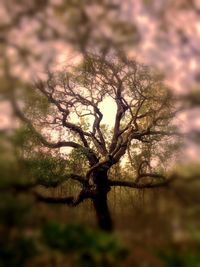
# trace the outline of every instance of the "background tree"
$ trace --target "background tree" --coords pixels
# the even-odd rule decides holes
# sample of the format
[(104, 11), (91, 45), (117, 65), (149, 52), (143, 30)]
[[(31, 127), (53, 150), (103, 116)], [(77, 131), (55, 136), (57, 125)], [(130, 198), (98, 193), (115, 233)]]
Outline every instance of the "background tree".
[[(112, 230), (112, 222), (107, 202), (107, 195), (112, 186), (123, 186), (135, 188), (150, 188), (166, 185), (169, 181), (164, 175), (154, 170), (158, 163), (151, 160), (146, 150), (139, 163), (134, 165), (131, 159), (131, 153), (139, 154), (140, 148), (140, 143), (157, 145), (157, 151), (161, 150), (157, 144), (162, 141), (162, 146), (165, 139), (175, 134), (170, 124), (174, 114), (174, 109), (171, 95), (162, 82), (161, 77), (146, 67), (120, 56), (103, 56), (88, 54), (78, 66), (69, 67), (66, 71), (49, 74), (46, 81), (38, 81), (35, 86), (34, 93), (39, 99), (35, 102), (25, 101), (21, 108), (16, 95), (12, 97), (12, 104), (16, 114), (34, 134), (44, 147), (49, 149), (70, 148), (79, 151), (77, 155), (77, 163), (81, 158), (85, 163), (83, 169), (77, 168), (74, 173), (70, 173), (70, 167), (65, 176), (80, 183), (81, 190), (78, 196), (58, 199), (46, 198), (41, 195), (40, 199), (48, 202), (65, 203), (73, 205), (77, 205), (86, 199), (91, 199), (95, 209), (99, 225), (104, 230)], [(136, 170), (136, 175), (129, 181), (118, 178), (114, 180), (109, 178), (109, 172), (114, 165), (126, 159), (127, 156)], [(111, 112), (115, 112), (114, 125), (106, 131), (102, 122), (104, 115), (101, 106), (106, 98), (112, 100)], [(39, 110), (38, 101), (48, 101), (48, 109), (42, 114)], [(38, 153), (38, 145), (32, 149)], [(62, 173), (66, 172), (67, 164), (66, 160), (66, 167)], [(60, 182), (64, 182), (60, 174)]]

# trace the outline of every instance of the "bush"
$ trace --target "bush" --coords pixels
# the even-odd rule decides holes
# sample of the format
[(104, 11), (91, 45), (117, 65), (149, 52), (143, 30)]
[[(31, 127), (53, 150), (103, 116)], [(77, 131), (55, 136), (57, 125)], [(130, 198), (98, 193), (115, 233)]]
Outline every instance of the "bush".
[(125, 259), (127, 255), (127, 251), (117, 240), (113, 235), (103, 232), (92, 229), (82, 225), (72, 225), (62, 226), (56, 223), (49, 223), (43, 227), (42, 235), (44, 242), (50, 249), (60, 251), (65, 254), (72, 254), (75, 264), (82, 267), (89, 267), (95, 266), (99, 267), (104, 266), (118, 266)]

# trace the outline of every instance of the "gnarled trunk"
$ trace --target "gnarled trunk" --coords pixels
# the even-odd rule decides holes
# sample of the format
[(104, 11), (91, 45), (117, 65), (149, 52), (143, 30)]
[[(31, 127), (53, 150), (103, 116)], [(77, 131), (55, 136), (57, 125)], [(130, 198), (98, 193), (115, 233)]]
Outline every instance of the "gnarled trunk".
[(97, 218), (98, 224), (100, 228), (101, 229), (105, 231), (112, 231), (113, 229), (113, 225), (109, 209), (107, 201), (107, 194), (97, 194), (93, 200), (93, 202)]
[(113, 225), (108, 205), (107, 195), (110, 190), (110, 188), (108, 182), (107, 169), (103, 168), (101, 168), (93, 174), (93, 176), (94, 182), (96, 186), (97, 192), (96, 196), (93, 199), (94, 208), (96, 213), (98, 224), (101, 229), (105, 231), (112, 231), (113, 229)]

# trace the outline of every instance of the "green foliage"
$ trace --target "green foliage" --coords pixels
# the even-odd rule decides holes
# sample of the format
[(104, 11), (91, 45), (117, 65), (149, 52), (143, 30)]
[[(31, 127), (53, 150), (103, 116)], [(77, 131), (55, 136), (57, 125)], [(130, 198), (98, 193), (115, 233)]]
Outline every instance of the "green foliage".
[[(12, 136), (10, 140), (15, 147), (18, 147), (26, 149), (33, 146), (34, 144), (35, 146), (38, 142), (37, 138), (35, 134), (31, 129), (26, 126), (19, 127), (21, 128), (16, 129)], [(32, 146), (29, 145), (32, 144)]]
[(47, 186), (56, 186), (60, 183), (67, 179), (67, 177), (65, 169), (66, 165), (66, 161), (62, 159), (53, 157), (52, 156), (43, 154), (36, 153), (33, 157), (26, 159), (23, 160), (25, 170), (26, 170), (30, 177), (31, 178), (41, 185)]
[(40, 93), (38, 92), (40, 91), (34, 90), (30, 86), (22, 89), (21, 90), (20, 100), (24, 102), (25, 106), (24, 105), (24, 109), (26, 113), (29, 117), (33, 117), (36, 119), (42, 118), (40, 117), (42, 116), (46, 116), (49, 114), (51, 114), (52, 110), (51, 105), (46, 97)]
[(0, 184), (0, 188), (3, 188), (7, 186), (13, 184), (11, 183), (21, 182), (22, 174), (22, 169), (17, 157), (18, 153), (17, 152), (17, 148), (14, 142), (13, 141), (13, 136), (6, 137), (1, 135), (0, 140), (0, 171), (1, 175)]
[(188, 229), (192, 238), (192, 240), (196, 242), (200, 247), (200, 231), (196, 226), (195, 228), (194, 224), (195, 223), (191, 224), (192, 223), (188, 224)]
[(43, 229), (43, 237), (44, 241), (51, 249), (60, 251), (64, 253), (70, 253), (74, 255), (74, 258), (77, 264), (82, 267), (97, 266), (117, 266), (120, 261), (124, 260), (127, 254), (127, 250), (121, 245), (117, 241), (112, 235), (102, 232), (96, 231), (84, 226), (78, 225), (72, 225), (62, 226), (56, 223), (50, 223), (45, 225)]
[(36, 247), (35, 241), (31, 238), (22, 235), (22, 236), (12, 239), (11, 238), (7, 236), (1, 239), (0, 242), (0, 267), (22, 267), (27, 265), (25, 264), (33, 258), (33, 257), (37, 255), (38, 251)]
[(165, 246), (159, 250), (157, 254), (166, 267), (199, 267), (200, 265), (200, 233), (198, 228), (194, 227), (194, 225), (190, 223), (188, 227), (189, 231), (188, 239), (189, 238), (185, 243), (184, 239), (181, 243), (169, 243), (167, 246), (165, 243)]
[(188, 249), (190, 250), (182, 253), (181, 253), (172, 248), (168, 249), (170, 250), (160, 251), (159, 253), (159, 257), (162, 261), (166, 267), (199, 267), (200, 265), (200, 253), (198, 248), (196, 249)]
[(160, 258), (164, 263), (166, 267), (181, 267), (185, 266), (182, 264), (184, 264), (182, 259), (175, 251), (172, 251), (168, 252), (160, 252), (159, 255)]
[(30, 203), (26, 201), (25, 203), (23, 199), (17, 199), (10, 195), (3, 193), (5, 194), (1, 194), (0, 201), (0, 224), (6, 225), (7, 227), (16, 226), (23, 226), (23, 225), (26, 221), (26, 219), (28, 215), (30, 212)]
[(32, 130), (26, 127), (21, 127), (12, 133), (9, 138), (1, 137), (0, 144), (0, 172), (1, 170), (0, 189), (8, 186), (12, 186), (12, 183), (22, 184), (39, 184), (48, 187), (52, 186), (52, 187), (56, 186), (65, 181), (67, 181), (71, 172), (80, 174), (84, 174), (88, 165), (86, 158), (86, 153), (90, 153), (88, 151), (79, 149), (74, 149), (69, 153), (67, 157), (59, 154), (59, 151), (55, 151), (51, 152), (46, 149), (43, 149), (39, 144), (38, 138)]
[(88, 162), (86, 157), (86, 153), (90, 153), (82, 149), (73, 149), (70, 154), (69, 154), (67, 159), (68, 159), (67, 165), (70, 172), (76, 173), (80, 175), (84, 175), (88, 166)]
[[(63, 171), (65, 164), (63, 160), (53, 158), (52, 156), (43, 154), (38, 152), (34, 151), (34, 147), (37, 141), (33, 133), (28, 128), (24, 127), (15, 131), (7, 140), (2, 138), (0, 144), (0, 168), (1, 174), (0, 187), (4, 188), (10, 185), (15, 184), (39, 182), (46, 184), (50, 183), (54, 184), (58, 183), (59, 179), (63, 180)], [(29, 141), (27, 143), (27, 137)]]

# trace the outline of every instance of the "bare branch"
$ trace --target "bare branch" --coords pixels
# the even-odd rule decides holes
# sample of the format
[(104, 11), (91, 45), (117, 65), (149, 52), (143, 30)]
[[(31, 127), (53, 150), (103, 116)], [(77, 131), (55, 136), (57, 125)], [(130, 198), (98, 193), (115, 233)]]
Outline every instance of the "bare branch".
[(139, 183), (134, 181), (118, 180), (109, 180), (109, 185), (112, 186), (119, 186), (132, 188), (139, 189), (149, 189), (154, 188), (165, 187), (169, 185), (174, 179), (174, 177), (170, 177), (172, 178), (162, 180), (162, 181), (157, 182), (153, 182)]
[(36, 191), (33, 192), (34, 195), (37, 201), (46, 202), (44, 203), (53, 204), (66, 204), (72, 206), (77, 206), (85, 200), (88, 199), (92, 199), (96, 195), (96, 191), (95, 191), (91, 189), (83, 188), (85, 189), (82, 189), (77, 197), (56, 197), (46, 196), (42, 195)]
[[(91, 139), (96, 147), (100, 154), (106, 155), (107, 151), (105, 141), (102, 133), (100, 127), (100, 123), (103, 117), (103, 116), (99, 109), (97, 104), (94, 102), (74, 91), (73, 87), (69, 83), (69, 77), (67, 77), (65, 83), (63, 80), (63, 85), (65, 93), (65, 96), (69, 96), (74, 98), (74, 101), (72, 105), (72, 99), (64, 102), (66, 107), (65, 109), (61, 104), (61, 101), (52, 96), (55, 92), (55, 88), (51, 83), (51, 79), (53, 79), (50, 74), (49, 80), (47, 82), (48, 92), (45, 88), (45, 84), (41, 81), (36, 84), (37, 88), (46, 96), (50, 103), (55, 105), (62, 116), (62, 126), (78, 134), (82, 142), (85, 147), (89, 148), (88, 142), (86, 137)], [(80, 103), (84, 106), (89, 106), (93, 108), (94, 112), (95, 119), (93, 125), (93, 132), (87, 132), (80, 126), (71, 122), (67, 121), (68, 116), (70, 112), (68, 106), (73, 106), (75, 102), (76, 103)], [(100, 139), (96, 138), (96, 130)], [(75, 112), (78, 113), (76, 108), (74, 105)], [(89, 116), (94, 113), (88, 112)], [(80, 86), (75, 84), (74, 86), (76, 87)]]
[(42, 134), (38, 132), (31, 122), (24, 114), (20, 109), (17, 104), (13, 96), (11, 98), (11, 103), (16, 116), (22, 120), (35, 134), (40, 142), (46, 147), (54, 149), (64, 147), (70, 147), (78, 149), (83, 149), (81, 150), (85, 151), (85, 154), (89, 161), (91, 166), (98, 162), (98, 160), (94, 152), (88, 147), (88, 149), (86, 146), (86, 148), (79, 144), (75, 142), (71, 141), (59, 141), (55, 143), (50, 142), (47, 140), (45, 138)]
[(74, 203), (74, 198), (72, 197), (58, 197), (44, 196), (37, 192), (34, 192), (33, 194), (36, 200), (40, 202), (48, 203), (49, 204), (62, 204), (73, 205)]
[(40, 134), (36, 129), (31, 122), (24, 114), (17, 105), (17, 104), (13, 97), (12, 96), (11, 103), (16, 116), (22, 120), (36, 135), (39, 141), (45, 146), (51, 148), (69, 147), (78, 148), (82, 148), (82, 146), (81, 145), (76, 143), (72, 141), (61, 141), (54, 143), (52, 143), (45, 139), (45, 137)]

